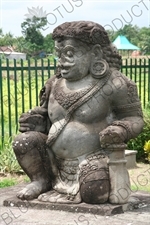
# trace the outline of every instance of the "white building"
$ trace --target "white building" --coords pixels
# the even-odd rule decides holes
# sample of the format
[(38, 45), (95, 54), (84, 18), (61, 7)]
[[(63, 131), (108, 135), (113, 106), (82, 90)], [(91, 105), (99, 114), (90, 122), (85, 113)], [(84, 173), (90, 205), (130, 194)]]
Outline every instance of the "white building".
[(2, 55), (7, 58), (10, 59), (17, 59), (15, 60), (20, 59), (26, 60), (26, 54), (24, 53), (19, 52), (15, 52), (12, 47), (6, 46), (0, 46), (0, 56), (2, 56)]

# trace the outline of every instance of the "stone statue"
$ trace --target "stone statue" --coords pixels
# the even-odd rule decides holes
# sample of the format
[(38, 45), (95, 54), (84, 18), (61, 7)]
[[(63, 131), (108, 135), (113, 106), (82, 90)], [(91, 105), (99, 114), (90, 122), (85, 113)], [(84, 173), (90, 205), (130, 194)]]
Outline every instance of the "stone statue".
[(96, 23), (88, 21), (77, 21), (73, 22), (67, 22), (55, 28), (53, 32), (53, 38), (55, 41), (55, 47), (58, 58), (58, 69), (55, 75), (50, 78), (40, 92), (40, 105), (22, 114), (19, 120), (21, 133), (15, 139), (13, 143), (13, 148), (19, 163), (22, 168), (32, 181), (26, 187), (17, 194), (17, 198), (30, 200), (37, 198), (41, 201), (55, 202), (60, 203), (77, 203), (84, 202), (94, 204), (109, 202), (112, 203), (126, 203), (130, 195), (130, 185), (129, 178), (125, 163), (124, 151), (128, 140), (137, 136), (141, 131), (143, 127), (143, 120), (141, 106), (137, 93), (136, 85), (119, 71), (121, 66), (121, 57), (117, 52), (116, 48), (112, 45), (104, 28), (100, 25)]

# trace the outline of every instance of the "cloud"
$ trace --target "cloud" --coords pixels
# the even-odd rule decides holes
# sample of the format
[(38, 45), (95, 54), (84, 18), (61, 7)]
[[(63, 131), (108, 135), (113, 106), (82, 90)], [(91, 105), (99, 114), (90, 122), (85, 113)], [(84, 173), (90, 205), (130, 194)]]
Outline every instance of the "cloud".
[[(139, 26), (139, 27), (146, 26), (148, 27), (150, 23), (149, 12), (146, 7), (149, 7), (148, 2), (146, 0), (140, 3), (135, 0), (123, 0), (125, 1), (109, 0), (105, 1), (99, 0), (92, 0), (94, 1), (86, 0), (66, 0), (44, 1), (30, 0), (26, 1), (22, 0), (15, 0), (7, 1), (2, 0), (1, 19), (1, 23), (0, 25), (3, 29), (4, 33), (10, 31), (16, 36), (21, 35), (21, 24), (25, 18), (25, 14), (28, 14), (28, 8), (37, 7), (41, 8), (42, 6), (44, 11), (46, 10), (48, 20), (49, 24), (49, 29), (42, 32), (45, 34), (49, 33), (58, 25), (66, 21), (89, 20), (97, 22), (104, 26), (107, 25), (112, 26), (114, 30), (116, 25), (118, 29), (127, 24), (131, 21), (131, 24)], [(139, 14), (142, 12), (140, 16), (134, 16)], [(135, 6), (133, 9), (134, 4), (139, 6)]]

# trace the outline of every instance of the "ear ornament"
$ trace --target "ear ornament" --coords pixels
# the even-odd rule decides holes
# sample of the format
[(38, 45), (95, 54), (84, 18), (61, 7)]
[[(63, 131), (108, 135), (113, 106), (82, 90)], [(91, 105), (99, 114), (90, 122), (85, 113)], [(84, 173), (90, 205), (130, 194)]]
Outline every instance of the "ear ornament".
[(107, 75), (109, 70), (109, 66), (107, 62), (105, 60), (101, 59), (96, 61), (95, 61), (91, 63), (91, 66), (90, 71), (93, 77), (97, 79), (99, 79)]

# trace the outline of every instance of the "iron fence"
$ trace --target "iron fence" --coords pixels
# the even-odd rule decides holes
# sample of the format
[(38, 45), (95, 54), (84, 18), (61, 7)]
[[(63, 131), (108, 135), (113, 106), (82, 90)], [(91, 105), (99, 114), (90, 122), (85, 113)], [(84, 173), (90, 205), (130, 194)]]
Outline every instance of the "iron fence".
[(1, 60), (0, 58), (0, 125), (1, 123), (0, 132), (0, 147), (4, 142), (4, 140), (12, 137), (12, 135), (16, 134), (18, 130), (18, 118), (22, 113), (27, 111), (35, 106), (39, 104), (39, 92), (47, 79), (55, 73), (56, 65), (56, 60), (54, 59), (53, 61), (49, 59), (31, 60), (23, 61), (25, 60)]
[[(17, 133), (18, 129), (18, 118), (22, 113), (27, 111), (35, 106), (39, 104), (38, 96), (40, 90), (48, 78), (55, 73), (56, 67), (56, 60), (53, 61), (49, 59), (31, 60), (24, 61), (22, 60), (0, 60), (0, 121), (1, 125), (0, 130), (0, 146), (4, 143), (5, 140), (10, 138)], [(140, 99), (141, 99), (142, 107), (145, 108), (150, 101), (150, 59), (124, 59), (122, 62), (122, 66), (121, 71), (127, 76), (131, 79), (136, 82)]]
[(150, 102), (150, 58), (146, 58), (146, 57), (144, 58), (135, 58), (123, 59), (122, 62), (122, 67), (121, 69), (122, 73), (129, 77), (132, 80), (136, 83), (138, 91), (139, 98), (140, 98), (143, 109), (144, 107), (145, 109)]

